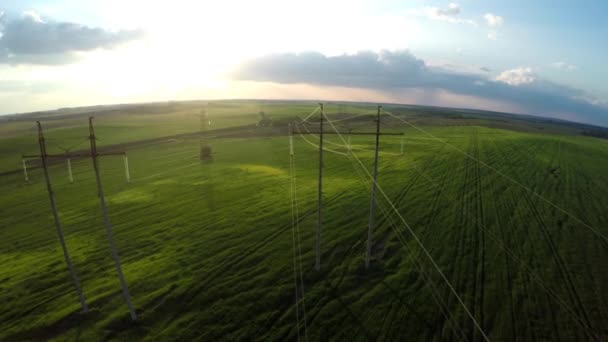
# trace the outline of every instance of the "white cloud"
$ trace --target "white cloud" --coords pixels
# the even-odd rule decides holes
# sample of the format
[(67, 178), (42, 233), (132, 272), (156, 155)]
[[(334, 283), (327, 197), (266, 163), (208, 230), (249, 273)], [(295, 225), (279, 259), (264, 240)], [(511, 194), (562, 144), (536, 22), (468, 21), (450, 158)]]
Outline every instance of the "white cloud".
[(469, 24), (475, 26), (478, 24), (475, 21), (458, 17), (462, 10), (458, 4), (454, 3), (450, 3), (446, 8), (432, 7), (425, 7), (421, 9), (415, 9), (408, 11), (411, 14), (416, 16), (425, 17), (429, 19), (447, 22), (454, 24)]
[(578, 69), (578, 67), (577, 66), (566, 62), (560, 61), (559, 62), (555, 62), (550, 64), (550, 66), (555, 68), (558, 69), (569, 71), (573, 71)]
[(454, 16), (460, 14), (461, 10), (460, 6), (459, 5), (454, 3), (450, 3), (447, 8), (443, 9), (439, 8), (435, 8), (433, 9), (436, 15), (441, 16)]
[(534, 82), (537, 78), (533, 71), (531, 67), (522, 67), (504, 71), (496, 77), (496, 80), (513, 86), (526, 85)]
[(487, 24), (492, 27), (498, 27), (503, 25), (504, 23), (504, 18), (500, 16), (492, 14), (493, 13), (487, 13), (484, 15), (484, 19), (485, 19)]
[(496, 31), (489, 31), (487, 35), (488, 39), (496, 41), (498, 37), (498, 35)]
[(22, 14), (24, 18), (28, 18), (33, 21), (37, 23), (44, 23), (44, 22), (39, 14), (33, 11), (24, 11), (23, 14)]

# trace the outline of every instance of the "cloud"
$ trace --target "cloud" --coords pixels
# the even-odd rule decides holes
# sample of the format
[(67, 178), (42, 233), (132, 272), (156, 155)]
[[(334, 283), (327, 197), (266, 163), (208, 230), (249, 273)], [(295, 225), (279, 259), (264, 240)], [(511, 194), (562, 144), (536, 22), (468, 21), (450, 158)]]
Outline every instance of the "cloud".
[(487, 35), (488, 39), (496, 41), (498, 37), (498, 35), (496, 31), (489, 31)]
[(496, 80), (514, 86), (518, 86), (532, 83), (538, 78), (533, 72), (532, 68), (526, 67), (523, 67), (504, 71), (496, 77)]
[(415, 89), (444, 90), (450, 93), (513, 104), (527, 113), (553, 116), (557, 114), (571, 113), (580, 121), (608, 125), (608, 108), (584, 91), (544, 80), (535, 75), (532, 69), (524, 67), (504, 71), (494, 79), (479, 73), (456, 72), (439, 67), (431, 67), (407, 51), (383, 51), (378, 53), (374, 52), (360, 52), (352, 55), (328, 56), (315, 52), (296, 54), (274, 54), (252, 59), (242, 64), (232, 76), (237, 80), (241, 80), (290, 84), (304, 84), (369, 89), (393, 92), (403, 89)]
[(409, 13), (416, 16), (425, 17), (434, 20), (442, 21), (454, 24), (469, 24), (474, 26), (478, 25), (473, 20), (460, 18), (458, 17), (461, 12), (461, 8), (458, 4), (454, 3), (450, 3), (446, 8), (430, 7), (425, 7), (421, 9), (414, 9), (409, 11)]
[(435, 15), (442, 16), (454, 16), (460, 14), (461, 10), (460, 6), (459, 5), (454, 3), (450, 3), (447, 8), (443, 9), (437, 8), (434, 9)]
[(504, 23), (504, 18), (500, 16), (489, 13), (486, 13), (484, 16), (484, 20), (485, 19), (487, 24), (492, 27), (498, 27), (503, 25)]
[(97, 49), (108, 49), (139, 38), (143, 35), (141, 31), (110, 31), (99, 28), (92, 28), (79, 24), (67, 22), (57, 22), (44, 19), (34, 12), (29, 11), (23, 13), (20, 18), (11, 19), (0, 17), (1, 22), (0, 29), (0, 63), (13, 64), (66, 64), (75, 60), (77, 52), (89, 51)]
[(562, 61), (558, 62), (555, 62), (550, 64), (550, 66), (555, 68), (567, 71), (573, 71), (578, 69), (578, 67), (576, 65), (570, 64), (566, 62), (560, 62)]

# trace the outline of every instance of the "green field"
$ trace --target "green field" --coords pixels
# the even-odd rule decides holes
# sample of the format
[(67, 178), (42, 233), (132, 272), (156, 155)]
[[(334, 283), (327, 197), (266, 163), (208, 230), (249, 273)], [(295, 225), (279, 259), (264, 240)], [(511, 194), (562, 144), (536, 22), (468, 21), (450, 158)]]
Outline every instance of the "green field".
[[(231, 136), (207, 138), (214, 151), (214, 162), (202, 165), (198, 159), (199, 137), (184, 135), (128, 149), (132, 183), (126, 183), (121, 157), (101, 157), (101, 172), (115, 239), (139, 319), (132, 323), (121, 292), (104, 229), (91, 160), (73, 161), (75, 183), (69, 184), (64, 163), (52, 165), (50, 172), (69, 250), (91, 311), (83, 315), (61, 252), (41, 169), (30, 169), (28, 184), (19, 171), (22, 153), (36, 153), (37, 144), (33, 121), (0, 122), (0, 211), (0, 340), (202, 340), (297, 340), (347, 340), (482, 340), (481, 334), (465, 310), (465, 305), (490, 340), (608, 340), (608, 140), (579, 136), (572, 127), (472, 116), (422, 112), (409, 108), (389, 108), (415, 127), (383, 115), (383, 131), (404, 132), (404, 155), (400, 155), (401, 137), (382, 136), (378, 183), (388, 200), (379, 193), (371, 270), (364, 266), (370, 198), (369, 178), (355, 157), (325, 152), (324, 171), (324, 201), (321, 271), (314, 271), (318, 164), (317, 136), (294, 136), (300, 234), (292, 227), (288, 139), (285, 127), (257, 128), (261, 104), (244, 102), (217, 102), (208, 109), (213, 129), (235, 127)], [(96, 114), (97, 134), (101, 147), (198, 131), (200, 103)], [(76, 145), (72, 150), (87, 149), (86, 114), (43, 120), (51, 153), (61, 152), (61, 147)], [(263, 110), (277, 121), (304, 117), (315, 108), (311, 103), (265, 103)], [(304, 297), (295, 306), (293, 236), (301, 240)], [(371, 173), (374, 142), (373, 136), (352, 136), (355, 155)], [(374, 106), (328, 106), (328, 117), (338, 119), (364, 113), (374, 114)], [(365, 116), (352, 122), (340, 122), (340, 129), (373, 130), (373, 122)], [(338, 135), (326, 136), (329, 149), (346, 152)], [(436, 266), (420, 247), (425, 246)]]

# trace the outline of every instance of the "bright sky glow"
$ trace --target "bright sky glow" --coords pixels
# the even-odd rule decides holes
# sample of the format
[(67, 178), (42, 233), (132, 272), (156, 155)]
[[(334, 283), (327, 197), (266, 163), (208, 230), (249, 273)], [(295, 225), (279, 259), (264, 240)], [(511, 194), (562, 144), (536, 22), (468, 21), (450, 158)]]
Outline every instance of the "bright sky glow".
[[(0, 5), (0, 101), (0, 114), (48, 109), (71, 106), (148, 101), (252, 97), (265, 98), (301, 98), (403, 102), (525, 112), (608, 125), (608, 88), (605, 84), (608, 26), (605, 15), (608, 11), (608, 3), (602, 0), (568, 1), (473, 1), (327, 1), (317, 0), (295, 1), (264, 0), (256, 1), (145, 1), (9, 0)], [(492, 91), (462, 92), (433, 81), (431, 90), (426, 79), (419, 77), (420, 83), (396, 87), (372, 83), (353, 86), (347, 78), (343, 83), (278, 81), (272, 71), (250, 80), (238, 75), (244, 63), (268, 56), (290, 53), (314, 52), (329, 58), (345, 54), (353, 56), (362, 51), (407, 51), (433, 70), (430, 76), (475, 75), (471, 80), (481, 89), (490, 86), (517, 88), (514, 94), (521, 94), (528, 87), (537, 94), (558, 95), (566, 101), (579, 101), (585, 109), (568, 102), (563, 111), (520, 103), (516, 97), (487, 96)], [(301, 58), (297, 61), (306, 69), (312, 62)], [(70, 29), (60, 28), (56, 23), (73, 23)]]

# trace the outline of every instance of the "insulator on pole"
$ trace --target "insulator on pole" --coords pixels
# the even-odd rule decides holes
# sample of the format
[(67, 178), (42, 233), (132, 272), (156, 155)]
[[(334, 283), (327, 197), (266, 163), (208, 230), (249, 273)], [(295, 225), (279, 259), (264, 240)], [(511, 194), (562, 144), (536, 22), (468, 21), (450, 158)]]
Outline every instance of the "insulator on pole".
[(126, 152), (123, 156), (123, 157), (125, 172), (126, 181), (129, 183), (130, 183), (130, 174), (129, 167), (128, 158), (126, 154)]
[(71, 159), (69, 158), (67, 158), (68, 177), (71, 184), (72, 183), (74, 182), (72, 171), (71, 163)]
[(27, 161), (24, 159), (22, 159), (22, 162), (24, 173), (25, 182), (29, 182), (29, 179), (27, 169)]
[(349, 132), (347, 144), (347, 153), (349, 154), (353, 153), (352, 152), (351, 137), (350, 132)]

